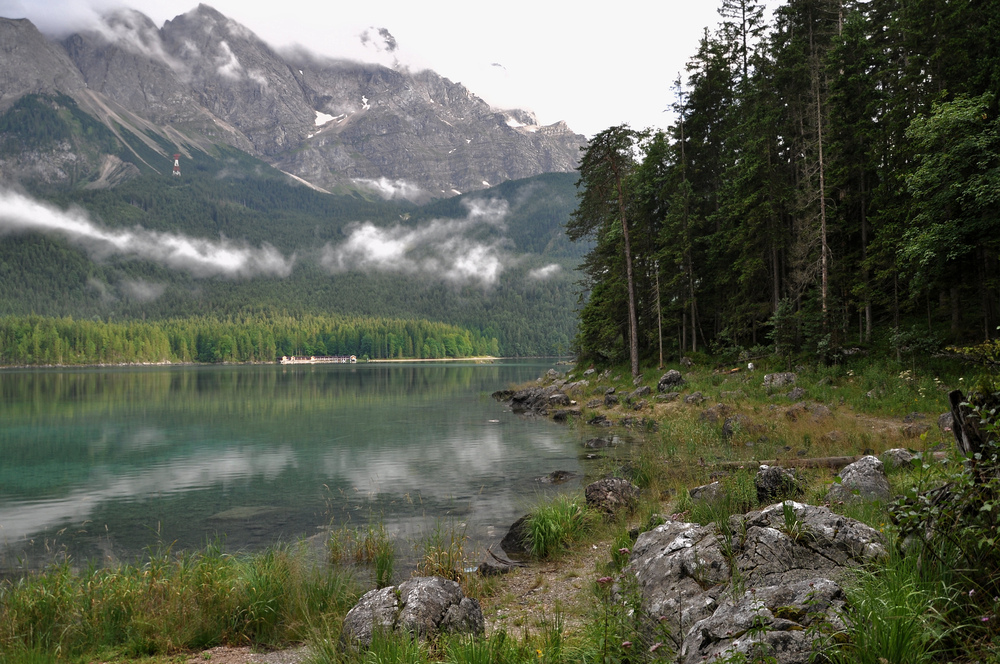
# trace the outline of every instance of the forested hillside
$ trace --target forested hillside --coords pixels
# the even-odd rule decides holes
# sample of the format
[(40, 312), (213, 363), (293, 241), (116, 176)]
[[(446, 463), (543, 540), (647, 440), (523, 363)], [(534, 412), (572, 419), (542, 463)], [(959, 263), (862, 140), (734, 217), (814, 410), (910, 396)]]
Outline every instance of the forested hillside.
[(630, 326), (636, 330), (637, 355), (656, 356), (661, 337), (667, 358), (698, 351), (739, 351), (774, 343), (779, 352), (804, 351), (828, 360), (845, 347), (876, 345), (896, 353), (993, 336), (1000, 319), (1000, 118), (996, 94), (1000, 87), (1000, 15), (995, 4), (936, 0), (865, 2), (834, 0), (789, 0), (765, 23), (764, 4), (753, 0), (722, 0), (720, 26), (707, 33), (674, 87), (677, 119), (667, 132), (649, 133), (626, 127), (611, 128), (592, 140), (582, 166), (584, 195), (569, 227), (571, 237), (596, 241), (584, 264), (591, 294), (576, 342), (585, 358), (620, 361), (629, 355)]
[[(576, 277), (573, 270), (585, 249), (568, 242), (563, 227), (575, 204), (574, 173), (549, 174), (422, 206), (360, 195), (329, 195), (300, 184), (266, 164), (235, 149), (216, 146), (208, 152), (193, 149), (181, 158), (181, 177), (145, 171), (113, 187), (79, 188), (29, 183), (27, 193), (1, 192), (0, 211), (0, 315), (149, 322), (194, 317), (225, 320), (247, 316), (329, 316), (436, 321), (463, 327), (471, 337), (497, 341), (499, 354), (534, 355), (566, 352), (575, 333)], [(68, 98), (35, 96), (0, 115), (4, 150), (31, 150), (34, 144), (88, 142), (87, 132), (101, 134), (109, 151), (127, 155), (119, 140), (99, 125), (90, 126)], [(371, 356), (399, 355), (383, 349)]]
[(273, 362), (283, 356), (306, 355), (354, 355), (361, 359), (408, 358), (433, 359), (493, 355), (499, 354), (497, 341), (453, 326), (422, 321), (305, 316), (247, 316), (224, 320), (209, 318), (170, 319), (156, 322), (138, 321), (110, 322), (29, 316), (0, 318), (0, 365), (65, 365), (182, 362)]

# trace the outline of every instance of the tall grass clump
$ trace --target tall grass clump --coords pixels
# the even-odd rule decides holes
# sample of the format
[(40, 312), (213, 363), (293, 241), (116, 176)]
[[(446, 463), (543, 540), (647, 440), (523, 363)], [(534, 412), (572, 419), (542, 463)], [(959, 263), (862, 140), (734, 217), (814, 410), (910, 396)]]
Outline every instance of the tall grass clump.
[(424, 576), (440, 576), (461, 583), (465, 577), (465, 568), (469, 565), (465, 552), (465, 546), (468, 540), (464, 530), (458, 530), (454, 524), (447, 526), (438, 520), (432, 530), (417, 543), (417, 548), (420, 558), (417, 563), (417, 573)]
[(581, 498), (561, 495), (550, 501), (538, 505), (532, 510), (526, 523), (528, 536), (531, 546), (531, 556), (540, 559), (550, 558), (562, 552), (566, 547), (582, 538), (591, 528), (595, 519)]
[(62, 659), (133, 657), (163, 654), (220, 645), (274, 645), (304, 638), (314, 617), (333, 611), (344, 611), (358, 596), (354, 583), (342, 570), (316, 566), (304, 548), (279, 547), (261, 554), (242, 556), (225, 555), (218, 545), (210, 545), (200, 553), (174, 554), (168, 551), (150, 552), (145, 562), (73, 572), (68, 562), (0, 584), (0, 649), (4, 664), (58, 656)]
[(939, 567), (920, 563), (916, 556), (904, 556), (897, 553), (890, 556), (882, 567), (860, 571), (845, 585), (848, 601), (845, 613), (849, 626), (848, 643), (826, 651), (833, 664), (880, 664), (887, 661), (920, 664), (936, 661), (943, 652), (945, 642), (955, 627), (950, 624), (946, 609), (956, 596), (955, 588), (948, 586)]
[(705, 525), (712, 523), (721, 524), (728, 521), (729, 517), (735, 514), (743, 514), (752, 510), (758, 506), (757, 492), (754, 473), (744, 467), (720, 480), (721, 488), (713, 499), (694, 501), (690, 502), (690, 520)]

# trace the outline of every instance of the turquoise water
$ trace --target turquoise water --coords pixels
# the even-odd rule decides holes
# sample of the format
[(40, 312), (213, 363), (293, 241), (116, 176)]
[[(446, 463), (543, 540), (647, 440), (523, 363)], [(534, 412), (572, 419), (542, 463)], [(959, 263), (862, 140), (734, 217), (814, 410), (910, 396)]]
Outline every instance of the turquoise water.
[(476, 542), (499, 541), (509, 524), (549, 487), (537, 479), (556, 469), (582, 473), (579, 434), (573, 427), (514, 415), (488, 396), (492, 391), (539, 377), (552, 363), (521, 362), (477, 365), (459, 363), (125, 368), (74, 370), (12, 370), (0, 372), (0, 572), (38, 567), (66, 553), (77, 563), (137, 559), (146, 547), (198, 548), (219, 537), (230, 550), (255, 550), (280, 541), (294, 541), (346, 523), (360, 526), (379, 519), (396, 538), (415, 540), (441, 522), (462, 529)]

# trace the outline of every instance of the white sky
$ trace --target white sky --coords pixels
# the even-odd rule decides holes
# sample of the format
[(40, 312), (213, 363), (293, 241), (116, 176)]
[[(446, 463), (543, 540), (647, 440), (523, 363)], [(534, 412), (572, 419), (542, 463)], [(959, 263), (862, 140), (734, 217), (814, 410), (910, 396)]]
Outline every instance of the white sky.
[[(564, 119), (574, 131), (590, 136), (608, 127), (625, 122), (634, 128), (665, 127), (672, 117), (663, 111), (673, 102), (670, 86), (696, 49), (705, 27), (715, 28), (718, 22), (717, 0), (617, 0), (597, 2), (539, 0), (523, 3), (470, 3), (465, 0), (386, 0), (368, 3), (313, 0), (211, 0), (206, 3), (245, 26), (276, 48), (298, 44), (320, 54), (391, 64), (392, 56), (361, 44), (360, 34), (386, 27), (399, 44), (394, 56), (414, 69), (429, 68), (467, 88), (494, 106), (524, 108), (535, 112), (543, 125)], [(0, 0), (0, 17), (28, 18), (45, 33), (68, 32), (107, 8), (123, 4), (143, 12), (158, 25), (197, 6), (197, 0)]]

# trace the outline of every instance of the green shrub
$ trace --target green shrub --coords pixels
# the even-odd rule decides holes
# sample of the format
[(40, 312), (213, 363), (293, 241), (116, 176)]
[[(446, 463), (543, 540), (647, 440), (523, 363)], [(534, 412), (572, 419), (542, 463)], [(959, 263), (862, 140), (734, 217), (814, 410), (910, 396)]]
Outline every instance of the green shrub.
[(532, 557), (543, 559), (549, 558), (563, 551), (568, 545), (581, 538), (591, 527), (594, 520), (587, 508), (580, 498), (572, 498), (564, 494), (551, 501), (537, 506), (531, 513), (526, 522)]

